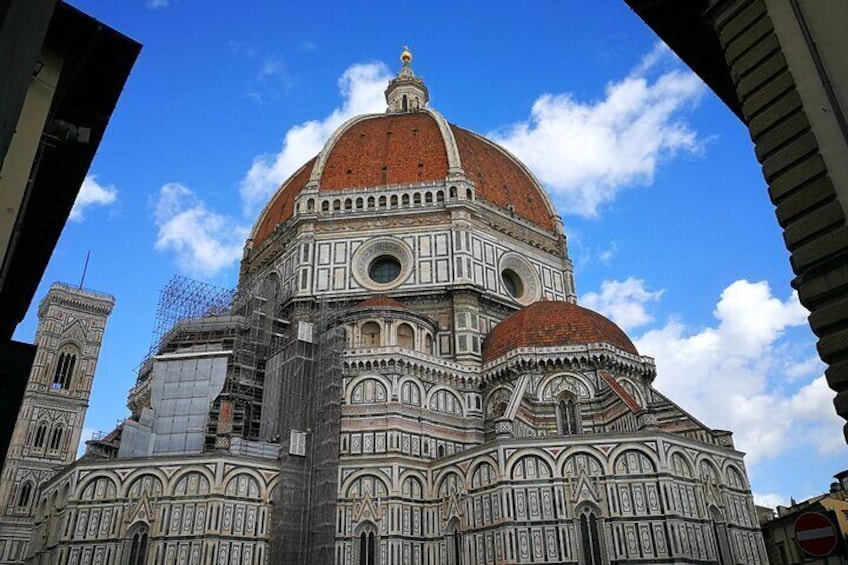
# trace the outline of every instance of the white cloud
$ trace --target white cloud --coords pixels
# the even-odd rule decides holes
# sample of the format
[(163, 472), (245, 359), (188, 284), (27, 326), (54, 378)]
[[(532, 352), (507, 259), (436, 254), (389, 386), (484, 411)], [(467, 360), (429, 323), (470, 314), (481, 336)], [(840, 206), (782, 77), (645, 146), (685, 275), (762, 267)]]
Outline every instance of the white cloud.
[(383, 63), (355, 64), (348, 68), (339, 79), (339, 86), (344, 102), (323, 119), (309, 121), (291, 128), (285, 134), (282, 148), (278, 153), (262, 155), (255, 158), (252, 165), (239, 187), (246, 213), (251, 214), (270, 197), (283, 181), (307, 161), (318, 153), (327, 139), (344, 121), (358, 114), (382, 112), (385, 108), (384, 90), (391, 76)]
[(754, 500), (756, 505), (772, 508), (776, 508), (778, 506), (788, 506), (789, 500), (785, 497), (777, 493), (762, 493), (752, 492)]
[(822, 374), (825, 367), (818, 355), (813, 355), (806, 358), (800, 359), (790, 359), (783, 371), (788, 380), (796, 380), (810, 377), (811, 375)]
[(149, 9), (155, 9), (168, 7), (170, 4), (170, 0), (146, 0), (146, 7)]
[(210, 211), (202, 201), (198, 199), (190, 189), (178, 183), (168, 183), (161, 187), (155, 213), (155, 220), (159, 229), (155, 246), (157, 250), (169, 250), (176, 253), (178, 266), (188, 273), (197, 276), (211, 276), (232, 265), (240, 259), (244, 243), (249, 230), (232, 219)]
[(246, 95), (259, 103), (266, 103), (271, 99), (277, 98), (289, 90), (292, 86), (294, 82), (283, 60), (276, 55), (268, 55), (263, 60), (255, 78), (247, 85)]
[(832, 455), (844, 452), (845, 446), (845, 441), (841, 431), (843, 420), (837, 416), (833, 402), (835, 392), (828, 387), (826, 377), (822, 375), (800, 389), (789, 400), (789, 411), (795, 418), (806, 421), (810, 426), (809, 440), (819, 453)]
[(784, 375), (785, 368), (793, 364), (779, 341), (789, 328), (806, 324), (807, 312), (800, 304), (794, 292), (785, 302), (773, 296), (767, 283), (738, 280), (724, 290), (714, 312), (718, 324), (691, 332), (678, 320), (672, 319), (664, 327), (647, 332), (635, 341), (640, 353), (655, 357), (657, 366), (656, 387), (709, 426), (734, 431), (736, 447), (748, 453), (747, 460), (751, 465), (802, 445), (812, 445), (822, 454), (832, 454), (843, 448), (840, 431), (841, 421), (835, 413), (832, 403), (833, 394), (827, 387), (823, 375), (800, 386)]
[(604, 99), (590, 102), (577, 101), (572, 94), (544, 94), (534, 102), (530, 118), (491, 135), (525, 162), (553, 194), (563, 212), (594, 217), (601, 206), (612, 201), (621, 189), (634, 185), (651, 183), (660, 162), (682, 151), (695, 152), (701, 148), (696, 134), (682, 118), (684, 111), (696, 103), (705, 90), (699, 78), (677, 64), (667, 47), (659, 44), (650, 54), (646, 55), (628, 77), (607, 86)]
[(601, 263), (605, 265), (609, 266), (617, 254), (618, 250), (618, 246), (616, 241), (612, 241), (608, 247), (604, 250), (599, 253), (598, 258)]
[(116, 202), (118, 190), (112, 185), (107, 186), (97, 183), (97, 175), (87, 175), (82, 184), (78, 195), (69, 215), (69, 219), (73, 221), (80, 222), (84, 220), (84, 212), (86, 208), (93, 206), (106, 206)]
[(601, 293), (589, 292), (582, 296), (580, 302), (584, 306), (598, 312), (610, 318), (625, 330), (636, 328), (651, 322), (654, 318), (645, 310), (648, 303), (657, 301), (662, 295), (664, 291), (648, 291), (644, 280), (631, 277), (623, 281), (606, 280), (601, 284)]

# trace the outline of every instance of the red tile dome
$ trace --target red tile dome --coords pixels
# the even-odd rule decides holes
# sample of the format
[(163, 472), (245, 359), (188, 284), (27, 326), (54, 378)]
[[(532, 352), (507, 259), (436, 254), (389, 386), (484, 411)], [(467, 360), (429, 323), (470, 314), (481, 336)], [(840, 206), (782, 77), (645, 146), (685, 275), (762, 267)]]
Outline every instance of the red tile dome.
[(256, 247), (268, 239), (276, 227), (292, 217), (295, 200), (308, 183), (317, 184), (319, 191), (330, 191), (447, 180), (449, 174), (462, 174), (475, 185), (476, 198), (505, 209), (509, 206), (514, 214), (548, 231), (554, 231), (556, 211), (543, 188), (528, 170), (514, 157), (498, 145), (476, 134), (447, 122), (438, 112), (428, 108), (416, 112), (366, 115), (352, 119), (338, 129), (330, 138), (320, 154), (308, 162), (283, 183), (265, 207), (253, 231), (252, 238)]
[(543, 300), (534, 303), (511, 315), (498, 324), (485, 339), (483, 345), (483, 356), (484, 362), (492, 360), (516, 348), (527, 347), (549, 347), (598, 343), (607, 343), (638, 356), (636, 348), (621, 328), (605, 317), (593, 311), (568, 302)]

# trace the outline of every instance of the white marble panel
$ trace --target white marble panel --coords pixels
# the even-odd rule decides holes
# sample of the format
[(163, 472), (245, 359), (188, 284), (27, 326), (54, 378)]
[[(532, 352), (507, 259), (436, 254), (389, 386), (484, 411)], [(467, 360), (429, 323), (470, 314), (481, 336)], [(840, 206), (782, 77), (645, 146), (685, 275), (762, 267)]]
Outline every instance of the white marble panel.
[(318, 245), (318, 265), (326, 265), (330, 264), (331, 258), (331, 243), (323, 242)]
[(432, 274), (432, 265), (431, 261), (421, 261), (419, 264), (418, 274), (420, 283), (425, 284), (431, 283), (433, 279)]
[(426, 235), (424, 236), (419, 236), (418, 241), (419, 256), (423, 257), (430, 257), (432, 252), (431, 249), (431, 235)]
[(346, 268), (344, 267), (337, 267), (333, 269), (333, 286), (334, 290), (342, 290), (346, 289), (347, 285)]
[(334, 246), (334, 262), (338, 264), (339, 263), (345, 263), (347, 260), (347, 242), (336, 242)]
[(317, 271), (317, 282), (316, 289), (319, 291), (325, 291), (329, 290), (329, 284), (330, 270), (326, 268), (319, 268)]
[(436, 261), (436, 282), (449, 282), (450, 278), (449, 267), (449, 259), (441, 259)]
[(448, 238), (447, 234), (441, 233), (435, 235), (435, 240), (436, 256), (444, 256), (448, 254)]

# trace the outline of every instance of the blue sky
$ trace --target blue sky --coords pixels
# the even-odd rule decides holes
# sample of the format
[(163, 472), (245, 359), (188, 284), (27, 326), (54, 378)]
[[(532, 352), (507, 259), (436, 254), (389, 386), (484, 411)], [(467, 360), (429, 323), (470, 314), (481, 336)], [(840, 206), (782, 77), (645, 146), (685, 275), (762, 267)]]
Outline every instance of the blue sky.
[[(124, 397), (150, 344), (158, 292), (175, 273), (227, 287), (235, 286), (241, 246), (263, 203), (286, 175), (318, 151), (323, 140), (347, 115), (381, 109), (385, 80), (398, 69), (400, 47), (408, 43), (415, 56), (413, 67), (430, 87), (431, 103), (451, 121), (500, 141), (525, 161), (553, 194), (568, 233), (581, 303), (608, 315), (629, 332), (642, 353), (657, 358), (657, 386), (711, 427), (734, 430), (737, 447), (745, 451), (757, 501), (773, 504), (826, 491), (832, 474), (845, 467), (845, 446), (804, 312), (791, 292), (789, 261), (746, 130), (706, 87), (673, 57), (621, 0), (536, 2), (531, 9), (514, 10), (512, 2), (433, 2), (425, 4), (254, 1), (239, 7), (213, 0), (74, 0), (70, 3), (144, 44), (76, 207), (49, 265), (38, 298), (53, 280), (78, 282), (87, 250), (92, 254), (85, 286), (114, 294), (118, 302), (108, 326), (86, 425), (87, 430), (107, 430), (127, 414)], [(16, 337), (31, 342), (35, 324), (35, 303)]]

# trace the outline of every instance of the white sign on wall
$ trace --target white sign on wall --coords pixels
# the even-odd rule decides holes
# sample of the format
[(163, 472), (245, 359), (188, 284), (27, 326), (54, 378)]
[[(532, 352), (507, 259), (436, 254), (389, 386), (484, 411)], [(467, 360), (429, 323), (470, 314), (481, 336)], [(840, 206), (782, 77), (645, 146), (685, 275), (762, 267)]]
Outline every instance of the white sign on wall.
[(292, 429), (290, 435), (290, 439), (289, 454), (302, 457), (305, 456), (306, 446), (306, 439), (308, 433)]

